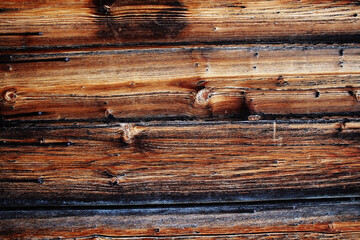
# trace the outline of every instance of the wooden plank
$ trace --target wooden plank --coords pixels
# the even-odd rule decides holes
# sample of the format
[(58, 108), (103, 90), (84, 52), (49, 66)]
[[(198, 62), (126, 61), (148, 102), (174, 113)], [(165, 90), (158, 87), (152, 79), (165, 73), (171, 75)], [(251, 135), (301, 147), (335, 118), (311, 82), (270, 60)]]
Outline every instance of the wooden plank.
[(25, 48), (32, 47), (38, 48), (51, 47), (69, 47), (103, 45), (155, 44), (160, 45), (190, 43), (198, 43), (257, 42), (261, 41), (276, 42), (321, 42), (330, 43), (359, 42), (359, 34), (360, 24), (358, 15), (360, 11), (360, 7), (357, 0), (325, 0), (321, 1), (309, 0), (296, 1), (288, 0), (265, 1), (249, 0), (242, 1), (234, 0), (209, 1), (203, 0), (172, 0), (158, 1), (148, 0), (144, 1), (132, 0), (123, 1), (117, 0), (81, 0), (77, 1), (67, 0), (60, 1), (46, 0), (41, 2), (34, 0), (0, 1), (0, 48), (5, 49)]
[(123, 239), (127, 240), (138, 239), (143, 240), (162, 239), (166, 240), (181, 239), (199, 239), (203, 240), (228, 239), (252, 239), (256, 240), (261, 239), (261, 240), (266, 239), (288, 239), (292, 240), (292, 239), (296, 240), (301, 239), (324, 239), (329, 240), (333, 239), (338, 240), (355, 240), (359, 239), (360, 233), (339, 233), (335, 234), (315, 233), (305, 233), (283, 233), (271, 234), (267, 233), (263, 234), (243, 234), (223, 235), (219, 235), (197, 236), (193, 235), (193, 236), (181, 236), (172, 237), (174, 236), (166, 237), (110, 237), (96, 236), (86, 237), (85, 239), (103, 240), (104, 239)]
[(345, 240), (351, 240), (351, 239), (355, 240), (359, 239), (359, 233), (342, 233), (334, 234), (312, 233), (286, 233), (270, 234), (264, 233), (266, 234), (246, 234), (224, 235), (219, 235), (197, 236), (192, 236), (178, 237), (180, 236), (172, 237), (174, 236), (168, 237), (120, 237), (122, 238), (116, 237), (106, 237), (98, 236), (86, 238), (84, 239), (92, 239), (96, 240), (109, 239), (139, 239), (143, 240), (162, 239), (166, 240), (181, 239), (200, 239), (205, 240), (226, 239), (282, 239), (292, 239), (296, 240), (301, 239), (324, 239), (329, 240), (333, 239), (340, 240), (338, 239)]
[(224, 119), (234, 118), (246, 120), (249, 114), (257, 114), (268, 120), (273, 115), (286, 117), (293, 116), (303, 117), (325, 115), (358, 116), (360, 111), (360, 70), (359, 45), (323, 46), (287, 45), (247, 46), (170, 48), (134, 49), (95, 49), (84, 51), (71, 51), (4, 54), (0, 58), (0, 91), (1, 95), (0, 114), (5, 120), (46, 120), (69, 119), (123, 119), (136, 118), (159, 119), (163, 118), (182, 119), (207, 119), (211, 118)]
[(281, 233), (278, 234), (247, 234), (225, 235), (214, 235), (204, 236), (198, 237), (200, 236), (172, 237), (120, 237), (122, 238), (116, 237), (106, 237), (98, 236), (86, 238), (84, 239), (92, 239), (96, 240), (109, 239), (139, 239), (143, 240), (162, 239), (166, 240), (181, 239), (207, 239), (205, 240), (212, 239), (210, 240), (219, 239), (297, 239), (324, 239), (328, 240), (333, 239), (339, 240), (339, 239), (343, 240), (347, 240), (351, 239), (356, 240), (360, 237), (358, 233), (346, 233), (332, 234), (310, 233), (297, 233), (295, 234)]
[(140, 207), (133, 209), (114, 209), (110, 208), (102, 209), (62, 209), (12, 210), (0, 212), (0, 237), (4, 239), (25, 238), (55, 238), (116, 239), (133, 239), (130, 237), (138, 237), (144, 239), (234, 239), (358, 239), (360, 232), (360, 205), (358, 200), (350, 201), (338, 201), (331, 202), (324, 201), (294, 202), (284, 202), (247, 204), (186, 206)]
[(83, 205), (110, 204), (136, 204), (235, 201), (245, 201), (281, 199), (303, 199), (329, 197), (358, 196), (360, 167), (359, 158), (359, 138), (360, 124), (359, 120), (339, 120), (260, 121), (224, 122), (123, 123), (113, 124), (62, 123), (27, 124), (8, 126), (3, 126), (0, 133), (0, 149), (1, 153), (0, 168), (0, 199), (3, 206)]

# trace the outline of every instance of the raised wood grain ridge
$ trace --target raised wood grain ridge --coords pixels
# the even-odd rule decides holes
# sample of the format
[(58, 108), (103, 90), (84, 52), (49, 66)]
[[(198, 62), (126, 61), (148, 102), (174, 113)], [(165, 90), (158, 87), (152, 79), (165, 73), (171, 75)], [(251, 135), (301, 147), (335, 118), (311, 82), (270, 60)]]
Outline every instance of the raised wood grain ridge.
[(77, 209), (58, 209), (12, 210), (0, 212), (0, 235), (3, 239), (26, 238), (30, 236), (41, 239), (48, 238), (66, 239), (70, 238), (87, 239), (354, 239), (358, 239), (360, 235), (360, 226), (359, 222), (360, 206), (358, 199), (337, 201), (330, 202), (324, 201), (262, 203), (250, 204), (215, 205), (201, 206), (176, 206), (124, 208), (111, 209), (105, 208), (75, 210)]
[(360, 6), (358, 0), (303, 0), (299, 1), (285, 0), (266, 1), (250, 0), (239, 1), (229, 0), (214, 1), (198, 0), (172, 0), (158, 1), (148, 0), (144, 1), (132, 0), (123, 1), (117, 0), (81, 0), (77, 1), (67, 0), (60, 1), (48, 0), (39, 2), (35, 0), (0, 1), (0, 48), (7, 49), (58, 47), (69, 47), (111, 45), (159, 45), (193, 43), (259, 42), (263, 41), (274, 42), (317, 42), (334, 43), (359, 42), (359, 34), (360, 24), (359, 20)]
[(114, 204), (141, 204), (234, 201), (251, 201), (281, 199), (302, 199), (328, 197), (359, 196), (359, 135), (360, 125), (359, 121), (329, 120), (295, 121), (218, 122), (131, 123), (111, 124), (49, 124), (13, 126), (4, 127), (0, 133), (0, 149), (2, 153), (0, 173), (1, 205), (6, 206), (79, 205)]
[(360, 108), (360, 45), (288, 45), (284, 46), (276, 45), (262, 46), (246, 45), (244, 46), (212, 47), (156, 48), (112, 50), (96, 49), (84, 51), (49, 52), (4, 54), (0, 56), (0, 115), (5, 120), (47, 120), (70, 119), (162, 119), (166, 118), (179, 119), (247, 119), (249, 115), (261, 115), (265, 120), (275, 117), (344, 116), (359, 116)]

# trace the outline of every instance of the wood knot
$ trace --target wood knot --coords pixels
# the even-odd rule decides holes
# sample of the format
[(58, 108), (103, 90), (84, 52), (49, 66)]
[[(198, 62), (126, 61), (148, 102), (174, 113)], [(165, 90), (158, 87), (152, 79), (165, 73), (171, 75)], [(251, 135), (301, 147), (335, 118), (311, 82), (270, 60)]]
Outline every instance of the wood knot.
[(125, 124), (121, 124), (121, 126), (119, 130), (118, 131), (120, 134), (120, 140), (128, 145), (130, 145), (135, 142), (135, 138), (137, 135), (145, 130), (145, 128), (134, 125), (136, 124), (130, 123), (123, 123)]
[(249, 121), (257, 121), (261, 119), (261, 116), (259, 115), (249, 115), (248, 118)]
[(16, 89), (12, 88), (11, 89), (5, 90), (2, 95), (2, 96), (4, 100), (4, 101), (8, 102), (12, 103), (10, 102), (15, 102), (16, 98), (17, 98), (17, 94), (15, 93), (17, 93)]
[(106, 109), (104, 114), (105, 116), (105, 118), (112, 119), (114, 119), (114, 115), (112, 114), (112, 110), (110, 109)]
[(333, 223), (329, 223), (328, 226), (327, 226), (330, 232), (336, 232), (335, 224)]
[(358, 90), (351, 90), (347, 92), (349, 93), (349, 95), (353, 97), (354, 97), (357, 102), (360, 102), (360, 91)]
[(213, 89), (209, 88), (204, 88), (197, 92), (197, 93), (195, 97), (195, 104), (197, 105), (206, 106), (208, 104), (209, 100), (212, 96)]

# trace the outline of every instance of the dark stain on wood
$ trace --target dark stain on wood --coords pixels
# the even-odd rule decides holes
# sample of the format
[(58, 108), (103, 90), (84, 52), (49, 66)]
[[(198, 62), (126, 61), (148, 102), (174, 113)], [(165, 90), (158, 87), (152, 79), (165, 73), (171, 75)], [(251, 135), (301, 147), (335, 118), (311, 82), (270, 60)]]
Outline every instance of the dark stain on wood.
[(5, 13), (18, 11), (20, 9), (14, 8), (0, 8), (0, 13)]
[[(115, 38), (115, 39), (132, 41), (146, 39), (150, 40), (167, 39), (173, 39), (177, 37), (187, 25), (185, 17), (187, 9), (180, 1), (174, 0), (169, 0), (160, 2), (152, 0), (143, 1), (131, 0), (124, 1), (116, 0), (94, 0), (93, 3), (95, 6), (98, 17), (95, 20), (101, 29), (98, 33), (99, 37), (104, 39)], [(119, 14), (115, 13), (119, 10)], [(127, 13), (122, 13), (124, 11)]]
[(7, 179), (0, 179), (0, 183), (35, 183), (42, 184), (44, 183), (44, 179), (42, 178), (19, 178), (21, 179), (17, 178), (9, 178)]
[[(9, 209), (0, 213), (0, 235), (6, 239), (25, 238), (30, 235), (34, 238), (55, 238), (59, 236), (64, 238), (105, 239), (119, 238), (130, 239), (159, 239), (159, 237), (167, 239), (291, 239), (355, 239), (359, 235), (354, 215), (359, 215), (359, 200), (335, 199), (331, 202), (324, 200), (320, 201), (314, 200), (294, 202), (290, 201), (279, 201), (266, 203), (232, 204), (219, 204), (164, 206), (139, 206), (127, 207), (105, 206), (94, 208), (79, 207), (75, 208), (57, 208)], [(221, 231), (220, 235), (216, 230)]]
[(40, 36), (44, 34), (41, 32), (12, 32), (10, 33), (0, 33), (0, 36)]

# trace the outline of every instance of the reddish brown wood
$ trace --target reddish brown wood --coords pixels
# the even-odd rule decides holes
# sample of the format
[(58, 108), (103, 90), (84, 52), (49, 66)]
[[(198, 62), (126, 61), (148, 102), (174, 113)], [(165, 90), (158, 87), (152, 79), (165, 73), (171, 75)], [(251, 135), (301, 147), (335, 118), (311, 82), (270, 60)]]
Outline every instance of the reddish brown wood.
[(121, 238), (132, 239), (130, 236), (146, 239), (160, 238), (171, 239), (277, 239), (285, 238), (292, 239), (357, 239), (360, 232), (359, 212), (360, 206), (358, 201), (339, 201), (329, 202), (325, 201), (311, 202), (283, 202), (265, 204), (261, 203), (244, 205), (239, 204), (227, 205), (191, 206), (174, 207), (170, 206), (129, 209), (90, 209), (76, 210), (62, 209), (13, 211), (0, 212), (0, 235), (2, 239), (25, 238), (29, 236), (36, 238), (71, 238), (75, 237), (89, 239), (116, 239)]
[(0, 2), (0, 239), (58, 238), (107, 239), (360, 239), (359, 211), (360, 173), (359, 153), (360, 105), (360, 42), (359, 1), (355, 0), (243, 0), (196, 1), (190, 0), (61, 0), (13, 0)]
[(359, 194), (359, 132), (360, 126), (358, 121), (327, 120), (319, 121), (299, 121), (217, 122), (200, 123), (192, 122), (82, 125), (73, 123), (56, 125), (47, 124), (6, 127), (0, 134), (0, 149), (2, 153), (0, 176), (1, 204), (8, 206), (34, 205), (79, 204), (94, 205), (103, 203), (120, 204), (176, 203), (193, 202), (244, 201), (260, 200), (355, 196)]
[(206, 42), (204, 43), (255, 42), (263, 41), (274, 42), (323, 42), (328, 43), (359, 42), (359, 33), (360, 25), (358, 16), (360, 8), (357, 0), (327, 0), (321, 1), (307, 0), (297, 1), (287, 0), (265, 1), (251, 0), (237, 1), (223, 0), (219, 1), (193, 0), (142, 1), (130, 0), (125, 1), (115, 0), (82, 0), (76, 1), (68, 0), (60, 1), (48, 0), (39, 2), (35, 0), (19, 0), (15, 1), (1, 1), (0, 6), (0, 48), (55, 47), (71, 47), (115, 44), (120, 45), (138, 44), (155, 45), (193, 43)]
[[(258, 114), (266, 118), (270, 115), (301, 117), (313, 115), (342, 116), (357, 116), (360, 110), (359, 97), (359, 59), (360, 49), (358, 45), (350, 46), (288, 46), (205, 47), (184, 49), (180, 48), (141, 49), (125, 50), (96, 50), (57, 53), (15, 54), (1, 65), (2, 86), (1, 93), (0, 114), (7, 120), (82, 119), (131, 118), (160, 119), (165, 117), (178, 119), (187, 118), (203, 119), (208, 118), (226, 119), (230, 118), (247, 119), (249, 114)], [(4, 60), (10, 56), (3, 55)]]

